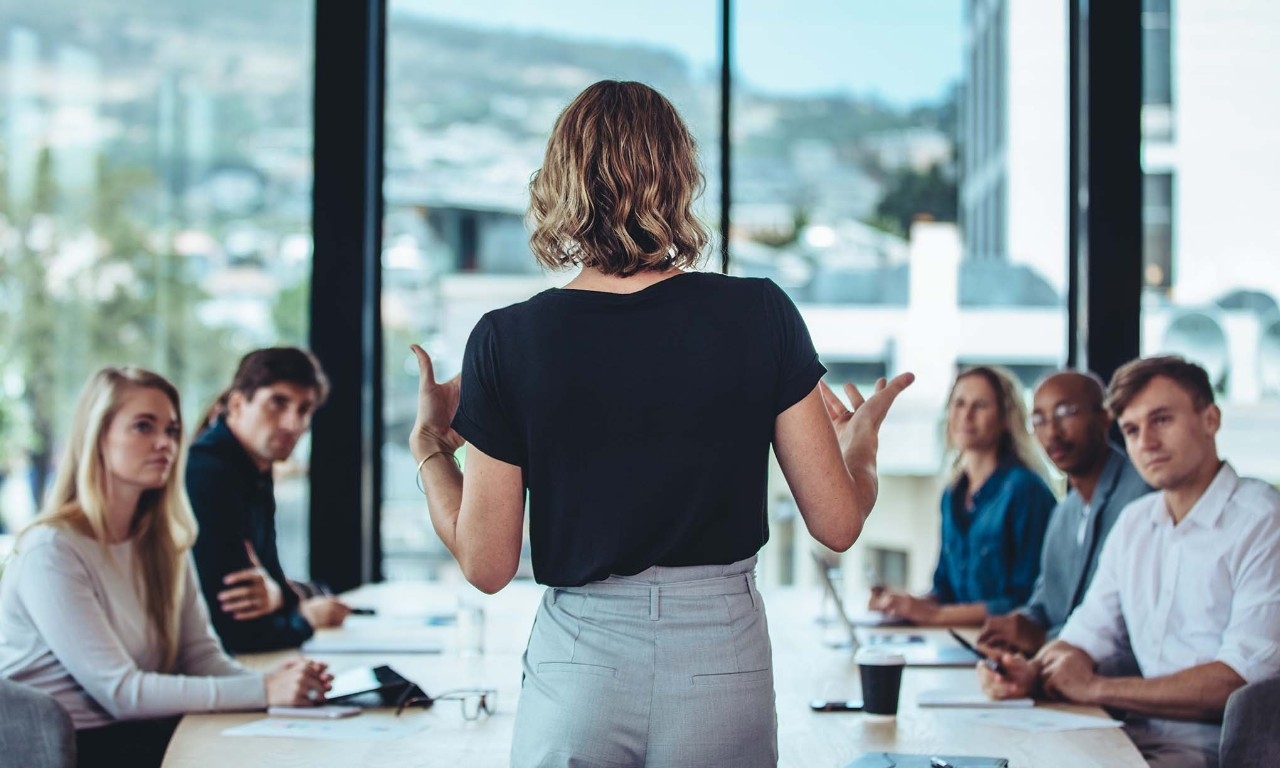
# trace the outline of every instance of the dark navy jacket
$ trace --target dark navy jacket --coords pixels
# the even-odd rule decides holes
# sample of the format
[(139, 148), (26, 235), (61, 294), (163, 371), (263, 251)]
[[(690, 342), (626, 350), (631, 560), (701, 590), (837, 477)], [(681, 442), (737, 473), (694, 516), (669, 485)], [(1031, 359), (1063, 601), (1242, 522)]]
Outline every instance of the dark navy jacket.
[[(1095, 572), (1103, 544), (1122, 511), (1128, 504), (1152, 490), (1134, 468), (1123, 451), (1114, 446), (1108, 446), (1109, 455), (1093, 495), (1087, 516), (1084, 515), (1084, 500), (1074, 488), (1059, 504), (1045, 537), (1039, 578), (1028, 602), (1021, 610), (1047, 630), (1049, 640), (1057, 637), (1071, 612), (1081, 602)], [(1077, 534), (1082, 518), (1086, 527), (1083, 541), (1078, 540)]]
[[(299, 597), (289, 585), (281, 567), (276, 544), (274, 487), (271, 472), (261, 472), (221, 417), (191, 446), (186, 472), (186, 486), (200, 531), (193, 551), (201, 584), (215, 630), (229, 653), (257, 652), (296, 647), (313, 635), (313, 628), (298, 611)], [(217, 594), (226, 588), (221, 580), (228, 574), (251, 566), (243, 541), (250, 541), (264, 569), (280, 585), (285, 605), (273, 614), (239, 622), (220, 609)]]

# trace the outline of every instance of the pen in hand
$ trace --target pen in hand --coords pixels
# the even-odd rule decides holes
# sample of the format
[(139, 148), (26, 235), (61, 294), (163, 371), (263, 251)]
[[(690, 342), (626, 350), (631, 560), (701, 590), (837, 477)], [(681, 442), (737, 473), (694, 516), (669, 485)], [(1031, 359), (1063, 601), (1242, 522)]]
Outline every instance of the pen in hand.
[(982, 664), (989, 669), (1002, 677), (1008, 679), (1009, 675), (1007, 669), (1001, 664), (973, 645), (965, 639), (953, 629), (948, 629), (948, 631), (955, 640), (963, 647), (978, 656)]

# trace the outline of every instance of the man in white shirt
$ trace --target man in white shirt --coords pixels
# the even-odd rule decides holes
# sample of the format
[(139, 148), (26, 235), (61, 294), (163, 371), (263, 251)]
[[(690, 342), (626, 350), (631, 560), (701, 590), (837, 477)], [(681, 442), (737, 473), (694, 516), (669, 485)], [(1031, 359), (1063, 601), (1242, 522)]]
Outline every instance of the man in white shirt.
[[(1113, 420), (1104, 406), (1105, 384), (1091, 372), (1061, 371), (1046, 377), (1035, 389), (1031, 419), (1034, 434), (1053, 464), (1067, 475), (1071, 491), (1056, 506), (1043, 542), (1040, 573), (1028, 603), (1012, 612), (988, 618), (978, 639), (980, 646), (1032, 655), (1061, 632), (1071, 612), (1082, 601), (1097, 568), (1103, 544), (1128, 503), (1151, 492), (1124, 452), (1107, 439)], [(1116, 659), (1118, 668), (1133, 669), (1123, 654)]]
[[(1104, 546), (1097, 573), (1081, 605), (1072, 614), (1059, 637), (1030, 660), (1007, 653), (999, 659), (1009, 672), (1005, 678), (980, 667), (982, 688), (997, 699), (1041, 692), (1053, 699), (1125, 710), (1132, 715), (1125, 727), (1150, 764), (1160, 766), (1217, 766), (1219, 724), (1228, 695), (1243, 685), (1280, 674), (1280, 492), (1260, 480), (1241, 478), (1217, 455), (1216, 436), (1221, 420), (1205, 370), (1176, 356), (1135, 360), (1118, 369), (1109, 387), (1108, 406), (1120, 426), (1130, 458), (1145, 480), (1160, 491), (1141, 497), (1126, 508)], [(1102, 677), (1094, 669), (1128, 640), (1143, 677)]]

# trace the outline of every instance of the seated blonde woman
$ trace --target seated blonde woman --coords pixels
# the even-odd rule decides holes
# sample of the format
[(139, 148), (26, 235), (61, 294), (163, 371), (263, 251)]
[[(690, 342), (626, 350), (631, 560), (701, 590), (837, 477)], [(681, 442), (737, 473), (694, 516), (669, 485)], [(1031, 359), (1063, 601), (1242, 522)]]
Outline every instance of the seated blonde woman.
[(1042, 545), (1056, 499), (1041, 474), (1043, 467), (1030, 436), (1021, 388), (1012, 373), (996, 365), (967, 368), (957, 376), (948, 399), (946, 423), (947, 448), (954, 456), (950, 479), (941, 499), (941, 549), (931, 592), (919, 597), (903, 591), (874, 588), (869, 607), (918, 625), (978, 626), (989, 616), (1004, 614), (1028, 601), (1040, 572)]
[(172, 384), (156, 374), (134, 368), (104, 368), (91, 377), (79, 399), (71, 435), (43, 511), (18, 540), (14, 555), (0, 580), (0, 675), (51, 694), (70, 714), (76, 730), (80, 765), (159, 765), (179, 715), (189, 712), (262, 709), (269, 705), (305, 705), (322, 699), (331, 678), (322, 665), (302, 659), (290, 659), (266, 674), (249, 670), (227, 658), (213, 633), (189, 554), (197, 530), (182, 484), (184, 458), (179, 396)]

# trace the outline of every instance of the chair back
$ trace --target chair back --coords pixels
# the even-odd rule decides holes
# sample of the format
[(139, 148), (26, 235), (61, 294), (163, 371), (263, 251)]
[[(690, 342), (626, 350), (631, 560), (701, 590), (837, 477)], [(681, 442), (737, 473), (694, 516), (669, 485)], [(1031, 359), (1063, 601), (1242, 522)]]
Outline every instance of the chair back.
[(0, 679), (0, 754), (0, 761), (7, 765), (23, 766), (27, 768), (76, 768), (76, 741), (74, 728), (69, 715), (51, 696), (28, 686), (5, 679)]
[(1273, 768), (1280, 765), (1280, 714), (1280, 677), (1257, 682), (1240, 688), (1229, 697), (1225, 710), (1220, 747), (1220, 764), (1226, 768)]

